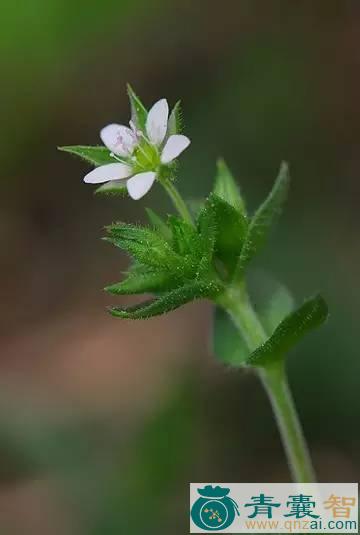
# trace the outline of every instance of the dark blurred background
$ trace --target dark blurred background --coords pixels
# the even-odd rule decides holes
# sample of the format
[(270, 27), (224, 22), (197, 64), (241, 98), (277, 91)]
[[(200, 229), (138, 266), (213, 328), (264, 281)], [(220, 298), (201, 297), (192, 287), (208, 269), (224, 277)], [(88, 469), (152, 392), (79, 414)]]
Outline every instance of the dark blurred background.
[(257, 264), (290, 286), (299, 302), (319, 289), (328, 301), (332, 316), (325, 327), (308, 337), (289, 357), (290, 380), (321, 481), (357, 481), (360, 467), (360, 364), (358, 346), (360, 291), (359, 287), (360, 109), (360, 4), (354, 0), (287, 1), (213, 0), (85, 0), (1, 0), (0, 36), (1, 192), (0, 478), (0, 532), (5, 535), (187, 534), (189, 481), (289, 481), (289, 474), (268, 403), (257, 380), (251, 374), (224, 369), (212, 356), (209, 345), (212, 311), (206, 303), (196, 303), (149, 322), (124, 322), (109, 317), (104, 308), (113, 301), (101, 288), (119, 279), (128, 259), (100, 240), (103, 226), (115, 219), (142, 222), (146, 205), (166, 214), (172, 208), (158, 187), (140, 202), (94, 197), (90, 186), (81, 183), (88, 166), (56, 149), (59, 144), (97, 144), (99, 128), (110, 122), (126, 122), (130, 116), (125, 86), (129, 81), (148, 106), (165, 95), (171, 104), (182, 98), (186, 130), (193, 143), (181, 159), (179, 188), (186, 197), (204, 197), (212, 185), (216, 158), (223, 155), (234, 172), (252, 209), (268, 191), (282, 159), (290, 161), (293, 181), (290, 200), (281, 224)]

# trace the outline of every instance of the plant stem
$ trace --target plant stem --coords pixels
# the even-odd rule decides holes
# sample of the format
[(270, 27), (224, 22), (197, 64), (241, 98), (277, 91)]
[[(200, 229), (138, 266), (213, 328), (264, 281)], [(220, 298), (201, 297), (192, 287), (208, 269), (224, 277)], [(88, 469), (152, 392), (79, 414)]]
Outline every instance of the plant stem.
[[(257, 372), (265, 388), (269, 398), (280, 433), (290, 469), (295, 482), (315, 482), (315, 476), (304, 435), (292, 396), (288, 385), (283, 357), (273, 364), (257, 368)], [(251, 353), (268, 338), (262, 325), (249, 299), (245, 286), (229, 288), (219, 300), (219, 304), (227, 310), (246, 343)]]
[(169, 195), (175, 207), (182, 218), (190, 224), (193, 225), (193, 220), (189, 210), (180, 194), (175, 186), (171, 180), (167, 177), (162, 177), (161, 182), (165, 189)]
[(268, 366), (259, 370), (259, 374), (263, 384), (268, 394), (279, 429), (280, 433), (294, 481), (301, 483), (309, 483), (315, 481), (315, 476), (307, 446), (295, 405), (287, 380), (284, 363), (282, 360), (272, 366)]

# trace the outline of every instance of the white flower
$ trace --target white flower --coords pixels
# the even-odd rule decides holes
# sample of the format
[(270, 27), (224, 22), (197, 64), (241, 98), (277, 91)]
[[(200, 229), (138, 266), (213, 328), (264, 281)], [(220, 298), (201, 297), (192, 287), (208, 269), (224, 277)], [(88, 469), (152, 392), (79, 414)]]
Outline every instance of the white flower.
[(190, 144), (190, 139), (183, 135), (175, 134), (167, 137), (169, 114), (169, 108), (166, 99), (161, 99), (153, 105), (148, 114), (145, 127), (145, 132), (137, 129), (131, 120), (129, 127), (117, 124), (111, 124), (101, 129), (100, 136), (104, 144), (111, 152), (113, 157), (117, 160), (116, 163), (107, 164), (96, 168), (85, 176), (84, 181), (88, 183), (96, 184), (114, 181), (125, 181), (130, 197), (136, 200), (144, 196), (151, 188), (158, 174), (160, 166), (169, 164), (179, 156)]

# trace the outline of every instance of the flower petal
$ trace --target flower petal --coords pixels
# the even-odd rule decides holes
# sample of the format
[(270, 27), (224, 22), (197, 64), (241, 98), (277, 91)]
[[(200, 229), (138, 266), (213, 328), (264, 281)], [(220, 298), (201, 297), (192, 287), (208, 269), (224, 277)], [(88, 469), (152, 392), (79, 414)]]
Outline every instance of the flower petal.
[(130, 178), (127, 182), (127, 186), (129, 194), (132, 199), (137, 200), (143, 197), (151, 188), (155, 180), (156, 176), (156, 172), (142, 172), (144, 173), (139, 173)]
[(163, 141), (165, 137), (167, 129), (169, 110), (168, 104), (166, 99), (161, 99), (153, 105), (148, 114), (146, 125), (146, 132), (149, 139), (152, 143), (156, 145), (160, 145)]
[(136, 135), (133, 130), (125, 126), (116, 124), (109, 124), (100, 131), (100, 136), (104, 144), (110, 151), (114, 152), (114, 154), (125, 157), (131, 155), (138, 141)]
[(171, 135), (167, 141), (163, 149), (161, 156), (161, 163), (165, 164), (169, 163), (179, 156), (190, 144), (190, 139), (183, 135)]
[(113, 180), (117, 180), (127, 178), (132, 175), (132, 168), (126, 164), (120, 163), (112, 163), (110, 164), (104, 165), (96, 168), (87, 174), (84, 178), (84, 182), (94, 184), (107, 182)]

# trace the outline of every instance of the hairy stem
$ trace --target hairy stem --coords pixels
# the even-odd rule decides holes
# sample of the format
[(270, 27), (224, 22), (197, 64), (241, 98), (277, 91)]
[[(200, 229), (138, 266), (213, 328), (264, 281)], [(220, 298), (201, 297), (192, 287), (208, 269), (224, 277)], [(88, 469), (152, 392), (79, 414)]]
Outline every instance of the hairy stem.
[[(315, 482), (315, 476), (304, 435), (293, 399), (287, 381), (284, 363), (284, 359), (280, 359), (276, 363), (262, 367), (257, 367), (257, 372), (267, 392), (279, 430), (294, 482)], [(258, 346), (265, 342), (267, 336), (250, 301), (244, 286), (231, 288), (219, 299), (219, 304), (227, 310), (246, 343), (250, 352), (254, 351)]]

